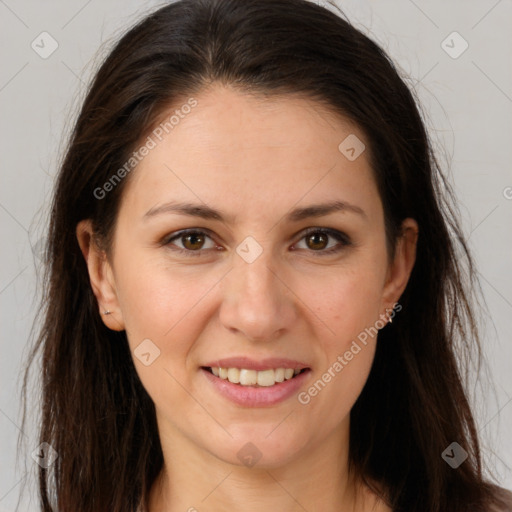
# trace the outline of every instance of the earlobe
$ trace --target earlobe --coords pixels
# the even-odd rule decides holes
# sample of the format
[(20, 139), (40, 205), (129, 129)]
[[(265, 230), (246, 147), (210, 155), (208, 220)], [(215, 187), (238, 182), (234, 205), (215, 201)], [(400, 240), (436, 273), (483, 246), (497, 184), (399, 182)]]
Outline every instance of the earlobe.
[(107, 258), (105, 251), (99, 247), (94, 238), (94, 232), (92, 228), (92, 224), (90, 220), (84, 220), (77, 224), (76, 234), (79, 245), (87, 266), (91, 288), (97, 300), (99, 313), (104, 324), (109, 328), (116, 331), (121, 331), (125, 329), (124, 322), (118, 300), (114, 277), (111, 266)]

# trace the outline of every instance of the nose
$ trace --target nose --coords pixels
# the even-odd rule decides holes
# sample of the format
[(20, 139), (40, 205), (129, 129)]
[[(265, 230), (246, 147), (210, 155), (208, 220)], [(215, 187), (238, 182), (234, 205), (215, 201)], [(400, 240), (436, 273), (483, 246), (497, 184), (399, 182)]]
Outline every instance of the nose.
[(273, 341), (291, 329), (297, 321), (297, 308), (290, 284), (287, 280), (287, 276), (282, 267), (275, 265), (269, 251), (264, 252), (254, 261), (250, 264), (237, 255), (234, 255), (234, 266), (223, 281), (222, 286), (222, 304), (220, 310), (220, 321), (229, 330), (250, 341), (260, 342)]

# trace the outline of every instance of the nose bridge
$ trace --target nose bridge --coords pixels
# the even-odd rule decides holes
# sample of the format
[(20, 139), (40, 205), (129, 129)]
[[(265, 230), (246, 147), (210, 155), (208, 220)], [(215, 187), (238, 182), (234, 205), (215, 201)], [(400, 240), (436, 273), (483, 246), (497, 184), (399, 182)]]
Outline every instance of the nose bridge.
[[(234, 264), (234, 272), (231, 278), (237, 280), (235, 287), (238, 299), (247, 302), (253, 302), (261, 307), (265, 306), (270, 307), (272, 302), (278, 302), (278, 296), (283, 292), (279, 288), (279, 281), (275, 275), (275, 271), (271, 268), (276, 265), (273, 259), (271, 248), (266, 248), (252, 261), (241, 256), (237, 255)], [(238, 252), (244, 248), (241, 243)], [(249, 249), (254, 254), (254, 248)]]
[(279, 277), (279, 266), (270, 247), (257, 246), (254, 239), (242, 242), (237, 249), (238, 254), (234, 255), (233, 269), (226, 278), (221, 315), (221, 319), (227, 329), (241, 331), (247, 339), (273, 339), (278, 332), (290, 326), (294, 316), (294, 306), (286, 287)]
[(244, 285), (244, 287), (247, 291), (261, 289), (272, 285), (271, 280), (275, 278), (270, 268), (276, 265), (271, 237), (258, 236), (258, 240), (253, 236), (248, 236), (242, 240), (236, 248), (236, 254), (233, 259), (234, 269), (236, 276)]

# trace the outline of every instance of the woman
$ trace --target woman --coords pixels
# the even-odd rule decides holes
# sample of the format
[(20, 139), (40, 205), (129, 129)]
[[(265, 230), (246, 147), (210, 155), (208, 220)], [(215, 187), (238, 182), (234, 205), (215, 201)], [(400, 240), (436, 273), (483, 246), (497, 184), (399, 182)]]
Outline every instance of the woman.
[[(80, 113), (58, 179), (50, 226), (45, 324), (34, 352), (42, 351), (43, 412), (41, 437), (59, 456), (38, 474), (42, 510), (65, 512), (147, 510), (151, 512), (245, 510), (460, 512), (510, 510), (510, 494), (483, 479), (477, 431), (462, 383), (455, 345), (469, 352), (478, 339), (465, 279), (474, 277), (471, 259), (445, 195), (447, 185), (438, 169), (414, 99), (383, 51), (339, 16), (304, 0), (184, 0), (162, 7), (123, 36), (96, 75)], [(470, 271), (466, 277), (455, 242), (459, 242)]]

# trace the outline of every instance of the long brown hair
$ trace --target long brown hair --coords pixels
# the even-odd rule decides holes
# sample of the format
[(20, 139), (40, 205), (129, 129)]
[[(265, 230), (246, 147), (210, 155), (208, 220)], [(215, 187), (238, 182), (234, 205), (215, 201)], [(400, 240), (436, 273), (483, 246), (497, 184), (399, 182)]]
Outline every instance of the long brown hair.
[[(25, 381), (35, 356), (40, 353), (42, 403), (40, 441), (48, 443), (60, 454), (52, 467), (38, 469), (40, 504), (43, 512), (133, 512), (144, 500), (164, 464), (153, 404), (137, 376), (124, 332), (113, 332), (103, 325), (75, 233), (79, 220), (91, 219), (99, 241), (108, 249), (127, 175), (102, 199), (96, 193), (124, 163), (166, 109), (214, 82), (226, 83), (244, 93), (271, 95), (299, 94), (319, 102), (356, 123), (367, 135), (372, 166), (384, 207), (388, 245), (394, 247), (402, 219), (412, 216), (419, 224), (417, 259), (408, 285), (400, 301), (402, 310), (396, 321), (381, 331), (374, 363), (369, 379), (351, 412), (350, 468), (368, 483), (383, 491), (383, 497), (396, 512), (485, 511), (497, 500), (497, 490), (483, 479), (478, 435), (462, 381), (464, 371), (455, 347), (479, 356), (478, 333), (472, 312), (470, 287), (476, 274), (456, 217), (450, 188), (437, 164), (414, 97), (383, 50), (343, 18), (307, 0), (181, 0), (168, 5), (149, 15), (123, 36), (97, 72), (79, 114), (57, 179), (48, 234), (47, 268), (42, 309), (44, 323), (30, 356)], [(441, 457), (442, 452), (455, 440), (469, 455), (457, 469), (452, 469)]]

